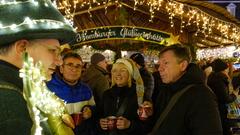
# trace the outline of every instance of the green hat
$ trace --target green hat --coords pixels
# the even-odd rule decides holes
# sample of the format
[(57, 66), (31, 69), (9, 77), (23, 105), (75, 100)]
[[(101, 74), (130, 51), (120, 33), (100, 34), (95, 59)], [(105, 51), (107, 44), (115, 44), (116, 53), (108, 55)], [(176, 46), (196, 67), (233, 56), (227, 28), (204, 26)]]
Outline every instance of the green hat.
[(58, 39), (61, 44), (66, 43), (71, 41), (75, 39), (76, 34), (74, 30), (70, 24), (66, 21), (59, 11), (55, 8), (50, 0), (6, 0), (0, 3), (0, 46), (9, 44), (18, 40), (23, 39)]

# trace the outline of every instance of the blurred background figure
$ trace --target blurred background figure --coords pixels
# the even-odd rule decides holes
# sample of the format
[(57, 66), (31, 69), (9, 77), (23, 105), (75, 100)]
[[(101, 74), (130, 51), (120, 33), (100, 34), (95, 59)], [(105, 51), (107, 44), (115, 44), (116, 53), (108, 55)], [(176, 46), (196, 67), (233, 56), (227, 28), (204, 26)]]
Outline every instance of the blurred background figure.
[(229, 76), (229, 68), (227, 63), (220, 59), (215, 59), (212, 64), (213, 68), (213, 72), (209, 75), (207, 83), (208, 85), (213, 91), (216, 94), (218, 103), (219, 110), (221, 118), (222, 126), (224, 135), (230, 135), (230, 125), (227, 118), (227, 113), (228, 113), (226, 104), (234, 102), (236, 99), (237, 94), (238, 96), (238, 91), (233, 91), (231, 87), (229, 87), (231, 82), (231, 78)]
[(92, 91), (94, 96), (94, 99), (96, 103), (96, 109), (99, 110), (99, 103), (101, 102), (104, 91), (110, 88), (108, 72), (107, 71), (107, 62), (104, 55), (103, 55), (99, 53), (94, 53), (91, 57), (91, 65), (86, 70), (82, 77), (82, 81), (88, 84)]
[(152, 99), (152, 95), (154, 87), (154, 79), (151, 73), (146, 69), (145, 64), (144, 56), (140, 53), (135, 53), (130, 56), (130, 57), (136, 64), (138, 69), (139, 69), (140, 74), (144, 83), (144, 100), (147, 101), (151, 101)]

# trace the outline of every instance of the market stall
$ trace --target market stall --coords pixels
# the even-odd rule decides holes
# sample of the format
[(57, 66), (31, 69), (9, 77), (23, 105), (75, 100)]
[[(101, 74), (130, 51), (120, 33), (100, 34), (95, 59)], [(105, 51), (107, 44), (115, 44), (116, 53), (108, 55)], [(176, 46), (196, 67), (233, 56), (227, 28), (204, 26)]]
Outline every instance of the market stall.
[[(189, 45), (194, 53), (195, 55), (196, 49), (203, 48), (223, 47), (233, 45), (238, 46), (240, 39), (239, 37), (240, 33), (239, 21), (231, 15), (223, 8), (214, 4), (205, 1), (189, 0), (153, 0), (151, 1), (145, 0), (76, 0), (72, 1), (68, 0), (58, 0), (56, 3), (59, 9), (76, 28), (78, 32), (78, 36), (72, 47), (76, 49), (85, 45), (89, 45), (98, 50), (104, 50), (109, 49), (114, 51), (121, 50), (138, 50), (142, 51), (151, 50), (159, 50), (164, 46), (180, 42)], [(130, 31), (127, 37), (120, 33), (125, 30)], [(160, 37), (158, 41), (148, 37)], [(167, 37), (162, 34), (168, 35)]]

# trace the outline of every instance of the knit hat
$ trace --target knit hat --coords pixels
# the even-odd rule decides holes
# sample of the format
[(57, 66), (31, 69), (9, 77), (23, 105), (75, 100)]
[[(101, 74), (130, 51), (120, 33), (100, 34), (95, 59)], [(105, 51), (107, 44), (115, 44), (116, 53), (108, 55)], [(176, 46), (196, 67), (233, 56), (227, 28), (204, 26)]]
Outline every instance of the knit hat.
[(141, 53), (135, 53), (133, 54), (129, 57), (139, 65), (141, 66), (145, 66), (145, 62), (144, 57)]
[(105, 56), (99, 53), (94, 53), (91, 57), (91, 64), (95, 65), (104, 60), (105, 60)]
[(217, 59), (213, 61), (213, 71), (216, 72), (220, 72), (228, 68), (228, 64), (224, 62), (224, 61), (220, 59)]
[[(122, 58), (118, 59), (115, 63), (116, 65), (116, 63), (120, 63), (124, 64), (129, 72), (130, 75), (132, 79), (134, 79), (136, 83), (136, 89), (138, 101), (138, 103), (140, 106), (143, 102), (144, 90), (144, 86), (143, 81), (141, 77), (140, 73), (138, 69), (132, 60), (127, 58)], [(114, 83), (114, 81), (111, 82)]]
[(133, 77), (133, 73), (134, 69), (132, 68), (134, 68), (132, 64), (129, 60), (130, 59), (119, 59), (115, 62), (118, 63), (123, 63), (126, 67), (128, 71), (131, 76), (132, 77)]
[(66, 21), (59, 11), (54, 6), (50, 0), (7, 0), (3, 3), (0, 2), (0, 46), (7, 45), (21, 39), (28, 39), (26, 40), (35, 39), (58, 39), (61, 44), (66, 43), (71, 41), (75, 39), (76, 34), (74, 30)]

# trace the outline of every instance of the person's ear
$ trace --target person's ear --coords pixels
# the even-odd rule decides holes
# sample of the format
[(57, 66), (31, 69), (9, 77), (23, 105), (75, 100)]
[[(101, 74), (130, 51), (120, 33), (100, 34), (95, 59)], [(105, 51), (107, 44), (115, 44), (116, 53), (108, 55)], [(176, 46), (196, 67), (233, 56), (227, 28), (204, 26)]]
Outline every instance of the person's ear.
[(181, 68), (180, 66), (181, 70), (181, 71), (185, 71), (187, 68), (189, 63), (185, 60), (183, 60), (180, 64)]
[(59, 70), (62, 75), (63, 73), (63, 65), (61, 65), (60, 67), (59, 65)]
[(14, 43), (15, 49), (16, 54), (18, 55), (22, 55), (22, 52), (23, 54), (26, 50), (26, 48), (29, 43), (29, 41), (27, 40), (22, 39), (24, 40), (19, 40)]

